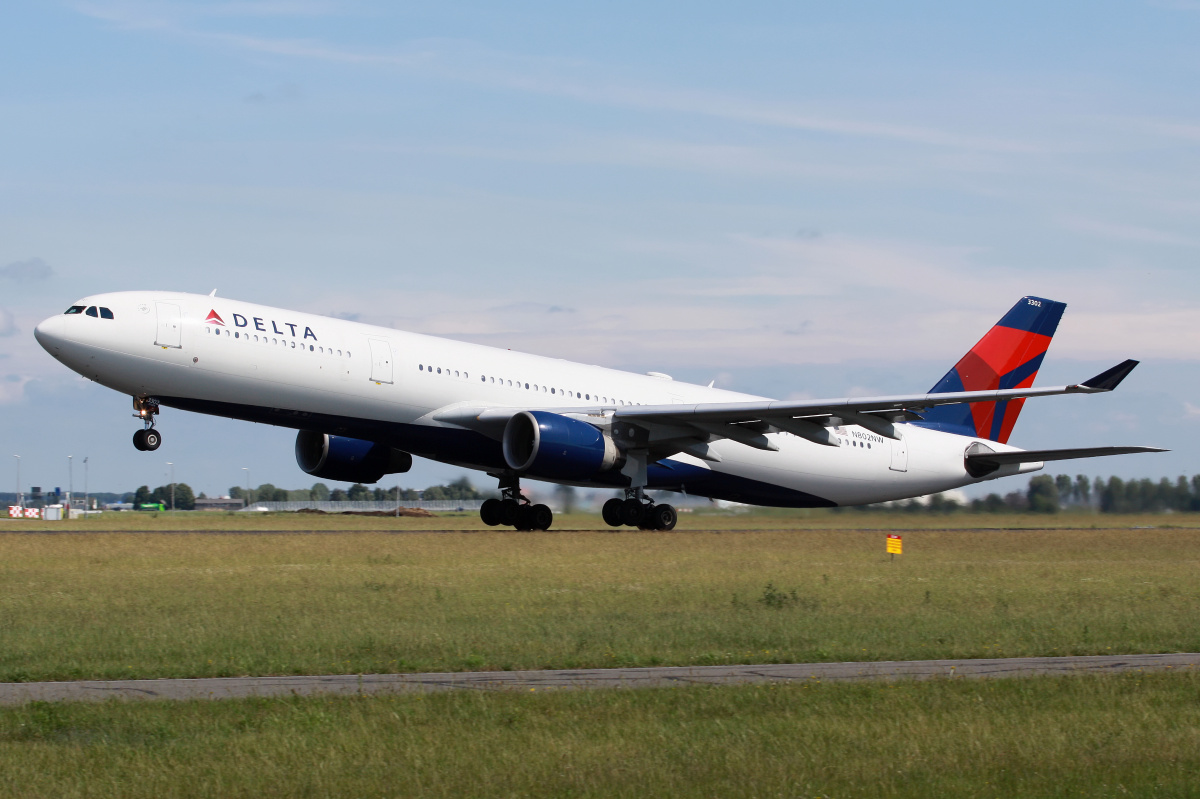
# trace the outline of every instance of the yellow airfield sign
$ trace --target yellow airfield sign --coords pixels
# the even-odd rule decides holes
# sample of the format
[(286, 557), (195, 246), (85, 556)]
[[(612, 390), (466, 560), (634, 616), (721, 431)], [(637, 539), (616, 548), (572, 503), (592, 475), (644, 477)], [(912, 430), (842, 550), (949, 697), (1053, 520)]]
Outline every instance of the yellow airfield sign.
[(902, 554), (902, 538), (900, 535), (892, 534), (887, 535), (886, 549), (887, 553), (893, 555), (898, 554)]

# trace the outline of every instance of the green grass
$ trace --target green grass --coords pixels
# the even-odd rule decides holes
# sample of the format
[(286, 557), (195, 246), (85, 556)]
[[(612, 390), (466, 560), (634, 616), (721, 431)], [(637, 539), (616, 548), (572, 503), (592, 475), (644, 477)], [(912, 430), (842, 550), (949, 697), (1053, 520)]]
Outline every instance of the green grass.
[[(1172, 529), (965, 531), (911, 529), (904, 534), (905, 555), (889, 560), (881, 531), (767, 529), (739, 532), (411, 533), (201, 535), (96, 533), (0, 536), (0, 681), (671, 665), (1200, 651), (1199, 529)], [(311, 520), (282, 517), (303, 526)]]
[(814, 684), (549, 693), (476, 693), (360, 698), (320, 698), (174, 703), (39, 704), (0, 710), (0, 794), (31, 797), (472, 796), (677, 797), (1073, 797), (1196, 796), (1200, 787), (1200, 675), (1181, 674), (884, 684)]

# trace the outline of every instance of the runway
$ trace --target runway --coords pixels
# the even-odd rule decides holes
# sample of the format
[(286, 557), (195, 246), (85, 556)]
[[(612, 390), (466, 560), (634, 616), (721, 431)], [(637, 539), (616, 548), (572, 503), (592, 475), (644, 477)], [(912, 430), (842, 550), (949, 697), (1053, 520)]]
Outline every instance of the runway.
[(0, 705), (12, 706), (36, 701), (183, 700), (326, 695), (374, 695), (427, 693), (452, 690), (500, 690), (529, 692), (610, 688), (626, 689), (758, 683), (882, 681), (944, 679), (992, 679), (1047, 675), (1069, 675), (1132, 672), (1194, 671), (1200, 668), (1200, 653), (1167, 654), (831, 663), (526, 671), (258, 677), (11, 683), (0, 683)]

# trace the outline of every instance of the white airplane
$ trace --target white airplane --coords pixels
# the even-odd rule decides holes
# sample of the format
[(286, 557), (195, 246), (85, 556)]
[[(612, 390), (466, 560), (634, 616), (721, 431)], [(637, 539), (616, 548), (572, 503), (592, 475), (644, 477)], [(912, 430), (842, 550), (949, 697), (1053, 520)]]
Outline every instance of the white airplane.
[(926, 394), (864, 398), (780, 401), (675, 381), (660, 372), (642, 375), (243, 302), (206, 295), (142, 291), (91, 295), (36, 326), (35, 337), (50, 354), (74, 371), (129, 396), (143, 425), (132, 438), (138, 450), (157, 450), (162, 440), (154, 421), (162, 406), (297, 429), (296, 458), (304, 472), (326, 480), (368, 483), (410, 469), (413, 455), (488, 473), (498, 479), (502, 498), (485, 501), (480, 512), (484, 523), (547, 530), (554, 519), (548, 506), (530, 504), (519, 491), (522, 476), (568, 485), (625, 490), (602, 507), (607, 524), (670, 530), (678, 520), (674, 507), (647, 498), (647, 488), (760, 505), (798, 507), (856, 505), (914, 497), (1040, 469), (1045, 461), (1164, 450), (1144, 446), (1024, 451), (1006, 444), (1025, 397), (1112, 391), (1137, 364), (1132, 359), (1077, 385), (1033, 389), (1032, 382), (1066, 305), (1025, 296)]

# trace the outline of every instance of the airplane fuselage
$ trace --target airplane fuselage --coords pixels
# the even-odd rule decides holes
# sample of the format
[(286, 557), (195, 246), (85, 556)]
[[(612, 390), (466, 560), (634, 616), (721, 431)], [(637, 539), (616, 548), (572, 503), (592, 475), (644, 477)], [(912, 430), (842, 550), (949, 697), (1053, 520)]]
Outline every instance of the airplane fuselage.
[[(38, 326), (38, 339), (53, 356), (78, 373), (112, 389), (168, 407), (383, 443), (417, 456), (496, 474), (508, 469), (499, 437), (437, 417), (452, 417), (454, 408), (552, 409), (560, 413), (618, 414), (626, 406), (747, 402), (765, 398), (676, 381), (664, 376), (643, 375), (205, 295), (142, 291), (96, 295), (79, 300), (75, 307), (108, 309), (110, 318), (79, 312), (52, 317)], [(806, 507), (863, 504), (923, 495), (979, 482), (964, 467), (964, 452), (982, 440), (901, 423), (902, 435), (895, 440), (851, 424), (831, 428), (841, 446), (824, 446), (786, 432), (768, 433), (774, 452), (725, 438), (708, 444), (716, 458), (703, 459), (683, 452), (649, 465), (646, 487), (763, 505)], [(557, 479), (563, 483), (618, 488), (628, 484), (619, 471), (584, 479)], [(982, 480), (1040, 469), (1040, 463), (1005, 465)], [(992, 450), (1013, 449), (989, 440)]]

